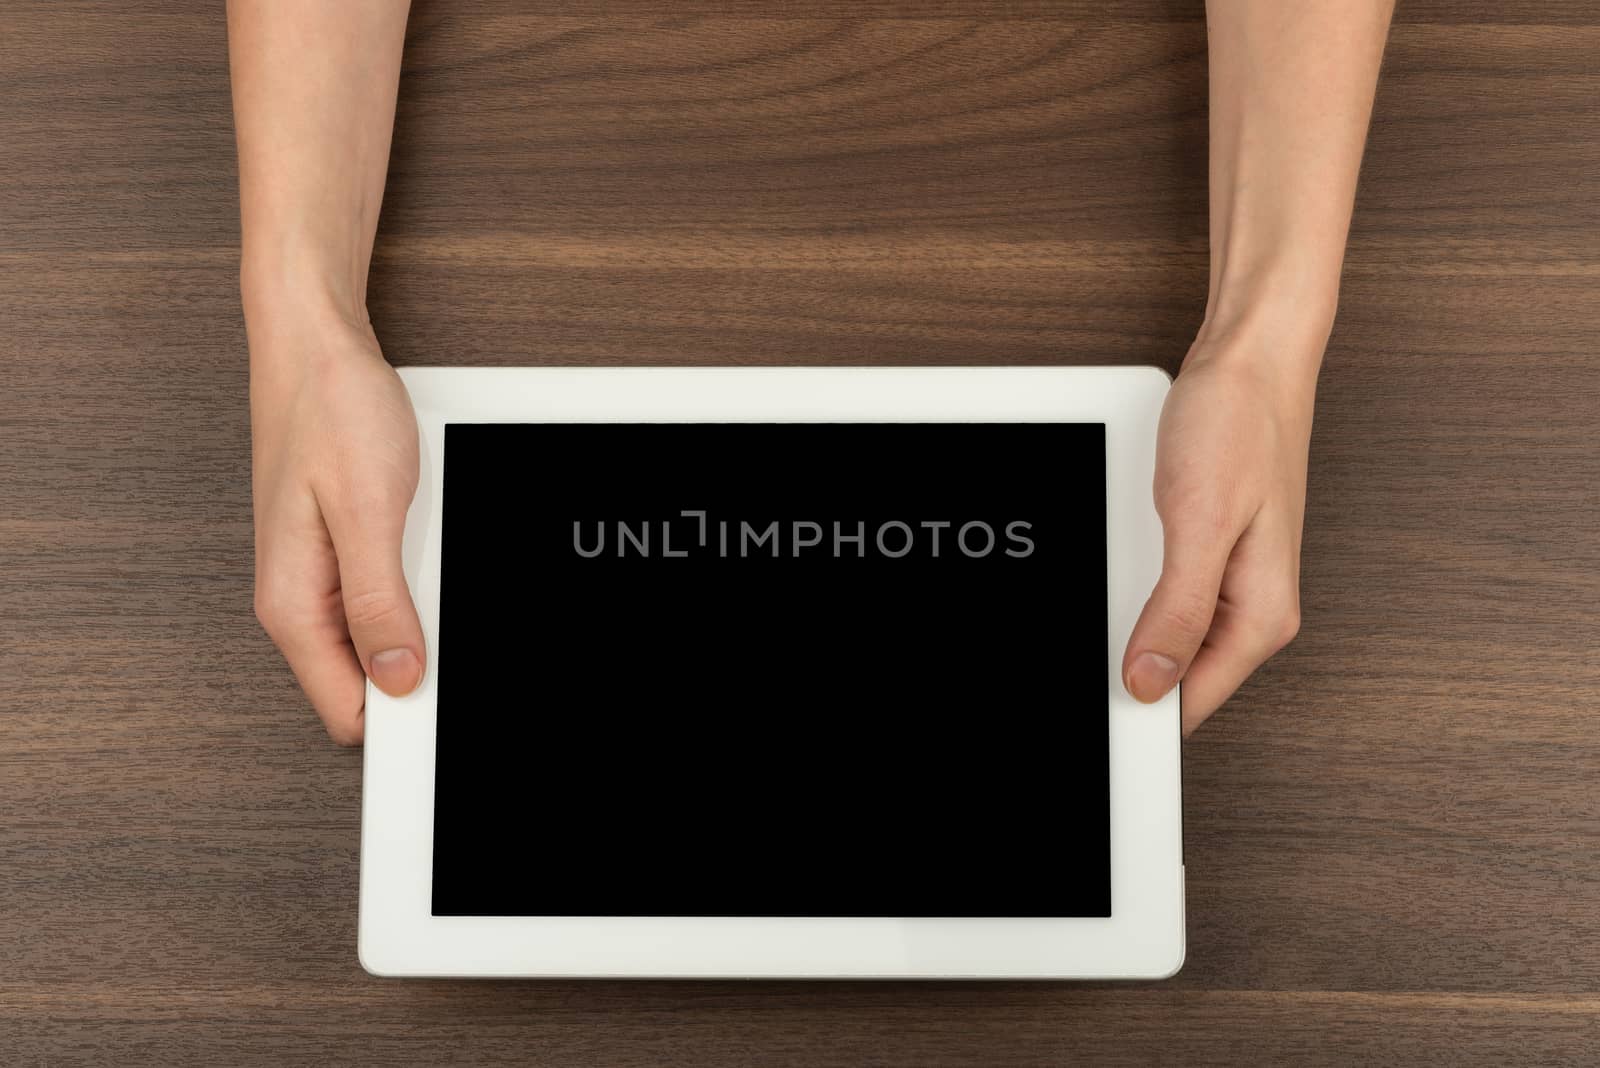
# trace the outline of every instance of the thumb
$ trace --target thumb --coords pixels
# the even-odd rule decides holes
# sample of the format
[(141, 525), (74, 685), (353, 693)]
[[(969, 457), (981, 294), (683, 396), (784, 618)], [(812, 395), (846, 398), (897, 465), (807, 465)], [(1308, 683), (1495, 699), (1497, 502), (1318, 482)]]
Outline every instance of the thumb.
[(1208, 633), (1216, 610), (1222, 580), (1235, 538), (1219, 523), (1206, 528), (1193, 522), (1176, 519), (1164, 522), (1164, 549), (1162, 573), (1132, 632), (1122, 666), (1123, 683), (1131, 695), (1145, 704), (1157, 701), (1184, 677)]
[(328, 522), (338, 562), (345, 620), (353, 644), (365, 673), (379, 689), (392, 696), (402, 696), (414, 690), (423, 676), (424, 644), (421, 626), (402, 570), (401, 555), (405, 508), (397, 511), (341, 509)]

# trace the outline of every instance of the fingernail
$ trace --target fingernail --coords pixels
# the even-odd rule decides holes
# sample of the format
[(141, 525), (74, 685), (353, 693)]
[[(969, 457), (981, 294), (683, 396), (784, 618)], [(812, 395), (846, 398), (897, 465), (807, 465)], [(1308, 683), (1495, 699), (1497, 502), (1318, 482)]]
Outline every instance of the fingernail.
[(404, 696), (414, 690), (420, 681), (421, 667), (419, 660), (411, 650), (406, 648), (395, 648), (376, 653), (371, 658), (369, 674), (373, 682), (386, 693), (392, 696)]
[(1173, 659), (1157, 653), (1147, 651), (1138, 655), (1129, 670), (1125, 682), (1132, 696), (1144, 703), (1153, 703), (1170, 691), (1177, 681), (1178, 665)]

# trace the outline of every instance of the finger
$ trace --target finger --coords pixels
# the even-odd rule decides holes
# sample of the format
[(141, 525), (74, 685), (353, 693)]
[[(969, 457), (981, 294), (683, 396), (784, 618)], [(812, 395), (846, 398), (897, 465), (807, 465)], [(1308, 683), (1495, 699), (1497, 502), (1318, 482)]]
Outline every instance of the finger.
[(298, 628), (294, 636), (277, 642), (297, 680), (318, 714), (330, 736), (338, 745), (353, 746), (362, 744), (364, 730), (365, 676), (341, 624)]
[(315, 529), (280, 537), (258, 554), (255, 606), (258, 619), (287, 660), (295, 676), (334, 741), (345, 746), (362, 742), (365, 678), (345, 628), (337, 565), (330, 540), (318, 519)]
[(1186, 736), (1212, 715), (1259, 667), (1295, 638), (1299, 625), (1297, 559), (1290, 539), (1253, 529), (1241, 539), (1224, 582), (1213, 624), (1183, 681), (1182, 710), (1183, 730)]
[(391, 696), (402, 696), (413, 691), (423, 678), (424, 644), (421, 627), (402, 568), (401, 550), (405, 515), (409, 502), (396, 495), (388, 499), (343, 505), (328, 511), (327, 517), (338, 562), (345, 623), (359, 661), (376, 686)]
[(1124, 685), (1132, 696), (1146, 704), (1161, 699), (1184, 676), (1210, 628), (1229, 556), (1238, 537), (1234, 527), (1193, 508), (1163, 518), (1164, 544), (1162, 573), (1130, 636), (1122, 667)]

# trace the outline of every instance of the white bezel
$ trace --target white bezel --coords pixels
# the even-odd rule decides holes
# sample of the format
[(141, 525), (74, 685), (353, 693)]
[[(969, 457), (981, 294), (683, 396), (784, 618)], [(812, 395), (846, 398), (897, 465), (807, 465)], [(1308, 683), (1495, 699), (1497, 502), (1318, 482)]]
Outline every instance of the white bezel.
[(888, 918), (434, 917), (430, 908), (436, 706), (433, 658), (420, 688), (401, 700), (367, 687), (358, 956), (369, 973), (389, 976), (959, 978), (1162, 978), (1177, 972), (1184, 955), (1179, 699), (1176, 692), (1151, 707), (1129, 698), (1119, 680), (1122, 650), (1161, 567), (1162, 537), (1151, 494), (1158, 418), (1171, 378), (1153, 367), (664, 368), (403, 368), (400, 372), (413, 400), (420, 429), (421, 478), (405, 532), (404, 563), (430, 652), (437, 647), (444, 424), (451, 422), (1095, 422), (1106, 426), (1107, 473), (1112, 914), (1111, 918)]

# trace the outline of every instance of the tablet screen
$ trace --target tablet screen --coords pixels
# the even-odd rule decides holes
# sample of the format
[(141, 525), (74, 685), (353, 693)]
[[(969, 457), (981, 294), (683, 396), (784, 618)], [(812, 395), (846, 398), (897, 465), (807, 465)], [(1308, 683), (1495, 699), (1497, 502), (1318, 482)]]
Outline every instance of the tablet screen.
[(656, 424), (449, 424), (445, 433), (432, 906), (434, 915), (1106, 917), (1110, 915), (1105, 437), (1103, 424)]

